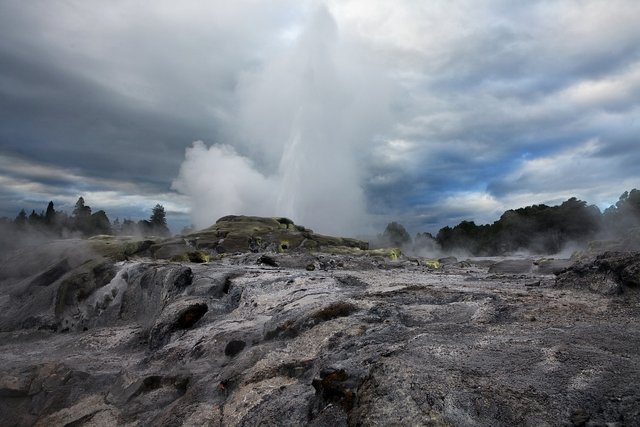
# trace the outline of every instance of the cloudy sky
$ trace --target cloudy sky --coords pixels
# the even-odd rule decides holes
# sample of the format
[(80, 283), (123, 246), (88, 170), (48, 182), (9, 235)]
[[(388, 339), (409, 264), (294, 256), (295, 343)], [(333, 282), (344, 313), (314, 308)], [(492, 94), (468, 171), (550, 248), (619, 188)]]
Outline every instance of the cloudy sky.
[(288, 215), (295, 221), (327, 233), (357, 234), (380, 231), (390, 219), (404, 223), (411, 231), (434, 231), (468, 218), (483, 223), (495, 221), (504, 210), (539, 203), (555, 204), (574, 195), (603, 208), (616, 201), (623, 191), (640, 186), (640, 2), (634, 0), (534, 1), (302, 0), (170, 1), (4, 0), (0, 2), (0, 216), (14, 217), (20, 208), (43, 210), (49, 200), (68, 212), (81, 194), (94, 210), (105, 209), (111, 218), (145, 219), (156, 202), (165, 205), (174, 232), (190, 222), (205, 227), (224, 214)]

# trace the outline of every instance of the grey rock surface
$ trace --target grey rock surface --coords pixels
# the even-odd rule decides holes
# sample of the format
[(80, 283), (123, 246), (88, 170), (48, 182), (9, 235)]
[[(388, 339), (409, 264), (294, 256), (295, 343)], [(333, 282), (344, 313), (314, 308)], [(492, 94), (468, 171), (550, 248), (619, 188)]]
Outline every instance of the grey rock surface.
[[(28, 271), (12, 271), (2, 281), (0, 324), (0, 410), (3, 425), (29, 426), (264, 425), (460, 425), (471, 426), (640, 425), (640, 326), (640, 300), (635, 282), (638, 266), (622, 256), (602, 259), (599, 265), (618, 271), (618, 293), (593, 293), (589, 284), (568, 286), (551, 274), (555, 267), (542, 270), (534, 259), (493, 265), (502, 260), (453, 262), (441, 269), (426, 268), (422, 263), (386, 260), (382, 257), (317, 254), (268, 254), (272, 262), (260, 262), (261, 253), (227, 255), (220, 260), (199, 264), (143, 260), (106, 264), (89, 259), (77, 264), (68, 255)], [(58, 297), (66, 280), (67, 288), (68, 299)], [(70, 326), (60, 327), (66, 318)]]
[(608, 251), (590, 258), (580, 260), (558, 273), (557, 286), (585, 289), (607, 295), (621, 294), (630, 289), (637, 289), (640, 285), (640, 252), (617, 252)]

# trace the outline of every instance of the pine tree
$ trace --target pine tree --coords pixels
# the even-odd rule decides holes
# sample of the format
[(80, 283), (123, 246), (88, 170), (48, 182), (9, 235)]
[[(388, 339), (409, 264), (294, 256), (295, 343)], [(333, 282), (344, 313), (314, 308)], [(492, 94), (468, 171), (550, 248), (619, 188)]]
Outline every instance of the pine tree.
[(164, 208), (161, 204), (157, 204), (152, 210), (152, 214), (149, 221), (151, 228), (153, 233), (156, 233), (160, 235), (166, 235), (170, 234), (166, 221), (166, 213)]
[(72, 216), (77, 219), (81, 218), (85, 218), (91, 215), (91, 210), (90, 206), (85, 205), (85, 201), (84, 201), (83, 197), (79, 197), (79, 198), (75, 205)]
[(49, 226), (53, 225), (55, 220), (56, 211), (55, 211), (53, 202), (51, 200), (48, 204), (44, 218), (45, 224)]
[(27, 221), (28, 220), (27, 215), (24, 209), (21, 209), (21, 210), (14, 220), (14, 223), (16, 226), (23, 227), (26, 225)]
[(79, 197), (79, 198), (75, 205), (72, 216), (74, 229), (79, 231), (86, 236), (91, 235), (92, 233), (91, 208), (85, 204), (83, 197)]
[(91, 231), (90, 229), (91, 234), (107, 234), (107, 235), (112, 233), (111, 225), (109, 220), (104, 210), (99, 210), (91, 215)]
[(28, 218), (28, 221), (31, 226), (35, 226), (39, 224), (42, 220), (43, 219), (42, 216), (36, 213), (35, 210), (32, 210), (32, 211)]

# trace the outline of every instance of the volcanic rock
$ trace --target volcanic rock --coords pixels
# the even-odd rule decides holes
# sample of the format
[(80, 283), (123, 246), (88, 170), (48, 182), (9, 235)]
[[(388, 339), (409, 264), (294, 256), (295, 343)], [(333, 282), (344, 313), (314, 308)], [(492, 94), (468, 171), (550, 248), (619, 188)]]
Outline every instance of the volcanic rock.
[[(13, 267), (0, 271), (4, 291), (0, 296), (0, 410), (3, 425), (304, 425), (327, 426), (358, 425), (639, 425), (640, 331), (638, 324), (638, 253), (604, 253), (591, 263), (572, 266), (558, 276), (558, 287), (546, 286), (553, 277), (539, 267), (547, 261), (528, 259), (518, 264), (501, 263), (499, 273), (488, 273), (498, 259), (448, 263), (445, 268), (433, 269), (420, 262), (394, 261), (359, 249), (352, 254), (289, 249), (267, 253), (279, 266), (271, 267), (257, 261), (265, 253), (229, 253), (204, 263), (172, 262), (154, 259), (150, 247), (139, 253), (149, 257), (117, 262), (103, 251), (85, 255), (89, 242), (66, 242), (85, 250), (60, 250), (25, 269)], [(306, 233), (287, 221), (274, 220), (285, 232)], [(614, 282), (623, 293), (589, 291)], [(100, 249), (121, 255), (116, 242)], [(56, 327), (65, 319), (76, 323), (65, 328)]]
[(620, 294), (626, 291), (637, 290), (640, 285), (640, 252), (605, 252), (592, 258), (576, 262), (571, 266), (557, 274), (556, 286), (588, 289), (592, 291), (608, 295)]

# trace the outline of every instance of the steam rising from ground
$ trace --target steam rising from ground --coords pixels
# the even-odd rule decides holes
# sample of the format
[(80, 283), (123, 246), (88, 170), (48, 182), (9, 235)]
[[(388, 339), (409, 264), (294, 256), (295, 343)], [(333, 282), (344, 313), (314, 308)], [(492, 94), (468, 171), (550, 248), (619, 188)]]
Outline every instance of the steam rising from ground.
[[(362, 229), (367, 220), (359, 156), (386, 116), (385, 81), (376, 75), (357, 55), (353, 46), (341, 40), (333, 18), (324, 7), (315, 10), (306, 28), (284, 54), (270, 61), (256, 73), (247, 75), (242, 79), (238, 93), (241, 103), (234, 131), (238, 140), (231, 145), (218, 144), (207, 147), (201, 140), (189, 147), (173, 188), (191, 199), (192, 219), (197, 227), (209, 226), (220, 216), (231, 214), (286, 216), (319, 232), (348, 235)], [(243, 148), (242, 155), (233, 146)]]

